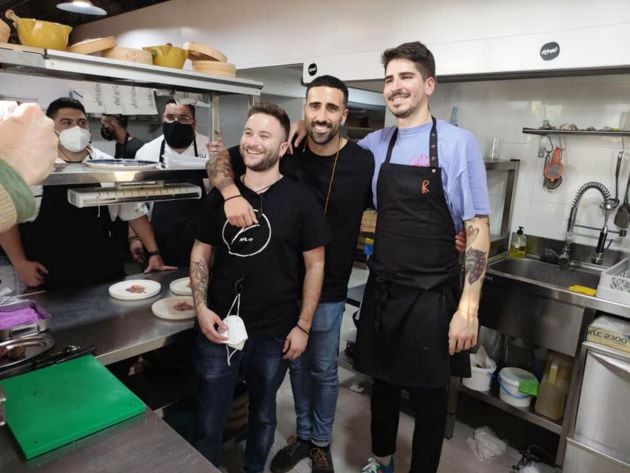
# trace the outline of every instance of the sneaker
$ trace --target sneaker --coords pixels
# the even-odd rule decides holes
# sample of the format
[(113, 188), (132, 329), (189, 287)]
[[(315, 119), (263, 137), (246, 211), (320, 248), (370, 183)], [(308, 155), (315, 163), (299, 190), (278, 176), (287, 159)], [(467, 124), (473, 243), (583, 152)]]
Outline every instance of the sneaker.
[(394, 473), (394, 460), (392, 456), (389, 465), (385, 465), (381, 463), (374, 458), (370, 457), (367, 464), (361, 469), (362, 473)]
[(309, 455), (312, 461), (312, 473), (334, 473), (334, 469), (331, 455), (329, 446), (325, 447), (312, 446)]
[(290, 470), (299, 462), (303, 459), (308, 458), (311, 447), (310, 441), (306, 441), (296, 436), (289, 437), (287, 446), (278, 451), (270, 463), (270, 470), (274, 473), (284, 473)]

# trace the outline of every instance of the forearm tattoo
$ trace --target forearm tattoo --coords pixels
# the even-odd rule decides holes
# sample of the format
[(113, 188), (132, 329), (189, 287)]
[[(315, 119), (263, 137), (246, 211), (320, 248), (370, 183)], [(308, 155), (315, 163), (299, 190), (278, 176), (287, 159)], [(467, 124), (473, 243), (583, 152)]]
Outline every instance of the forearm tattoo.
[(471, 285), (478, 281), (485, 272), (487, 261), (487, 252), (472, 248), (469, 247), (465, 253), (465, 269), (468, 282)]
[(478, 236), (479, 232), (479, 228), (477, 227), (472, 225), (468, 225), (466, 229), (466, 246), (469, 247), (474, 243)]
[(207, 301), (207, 295), (209, 276), (209, 271), (205, 261), (193, 261), (191, 264), (191, 286), (195, 307), (205, 306)]
[(219, 191), (234, 183), (233, 176), (233, 171), (228, 157), (225, 157), (220, 155), (212, 157), (208, 160), (207, 169), (209, 180), (213, 183), (217, 180), (223, 178), (216, 186)]

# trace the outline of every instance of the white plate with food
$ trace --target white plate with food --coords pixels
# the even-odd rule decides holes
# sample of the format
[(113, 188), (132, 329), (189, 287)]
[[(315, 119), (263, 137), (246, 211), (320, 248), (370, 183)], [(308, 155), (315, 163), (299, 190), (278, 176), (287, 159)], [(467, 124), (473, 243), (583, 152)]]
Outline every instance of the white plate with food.
[(161, 284), (152, 280), (144, 279), (138, 279), (134, 280), (127, 280), (114, 284), (109, 287), (109, 293), (111, 297), (121, 300), (140, 300), (150, 298), (160, 293), (161, 291)]
[(181, 278), (174, 280), (170, 283), (169, 288), (172, 293), (176, 295), (185, 296), (192, 296), (192, 291), (189, 277), (184, 277), (186, 278)]
[(193, 302), (193, 298), (189, 296), (173, 296), (167, 298), (161, 299), (155, 302), (152, 306), (152, 311), (155, 316), (163, 319), (172, 320), (187, 320), (195, 317)]
[(160, 165), (158, 162), (150, 161), (144, 161), (132, 159), (96, 159), (85, 161), (85, 165), (91, 168), (99, 169), (114, 170), (137, 171), (155, 168)]

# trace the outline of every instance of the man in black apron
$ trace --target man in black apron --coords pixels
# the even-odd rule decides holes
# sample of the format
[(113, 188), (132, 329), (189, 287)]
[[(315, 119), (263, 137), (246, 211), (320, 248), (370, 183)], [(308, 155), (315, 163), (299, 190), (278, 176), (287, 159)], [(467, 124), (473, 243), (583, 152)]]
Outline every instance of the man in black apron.
[[(206, 136), (199, 134), (195, 131), (196, 120), (194, 106), (171, 101), (166, 105), (162, 118), (163, 135), (144, 145), (135, 155), (137, 160), (157, 161), (164, 164), (168, 167), (174, 162), (184, 159), (194, 162), (196, 157), (204, 166), (208, 141)], [(154, 203), (151, 217), (151, 221), (161, 253), (167, 262), (180, 266), (188, 266), (194, 237), (194, 218), (201, 208), (205, 190), (201, 199), (187, 200), (178, 200)], [(203, 179), (199, 178), (190, 182), (204, 189)]]
[[(374, 378), (371, 406), (372, 457), (364, 471), (392, 473), (399, 416), (401, 388), (407, 389), (415, 411), (416, 427), (414, 432), (411, 465), (411, 472), (434, 472), (438, 467), (446, 419), (448, 375), (471, 376), (467, 350), (476, 343), (478, 302), (489, 248), (488, 203), (485, 172), (478, 146), (471, 134), (431, 117), (428, 100), (435, 87), (435, 67), (432, 53), (418, 42), (405, 44), (384, 52), (385, 80), (384, 95), (389, 109), (397, 120), (397, 126), (375, 132), (359, 143), (373, 152), (376, 164), (375, 191), (378, 212), (374, 252), (360, 315), (356, 349), (356, 368)], [(455, 223), (463, 220), (467, 233), (466, 274), (463, 290), (459, 287), (460, 268), (453, 242), (456, 231)]]

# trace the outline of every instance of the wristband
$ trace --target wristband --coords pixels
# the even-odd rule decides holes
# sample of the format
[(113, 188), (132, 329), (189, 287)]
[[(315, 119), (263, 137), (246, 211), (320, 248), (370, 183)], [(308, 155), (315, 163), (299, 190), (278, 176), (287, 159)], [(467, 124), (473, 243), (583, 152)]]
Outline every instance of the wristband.
[(310, 332), (305, 329), (298, 324), (296, 324), (297, 329), (298, 328), (308, 336), (310, 335)]
[(237, 194), (239, 195), (235, 195), (224, 199), (224, 203), (228, 201), (236, 198), (243, 197), (241, 194)]
[(141, 239), (137, 236), (131, 236), (133, 237), (128, 237), (128, 239), (127, 239), (130, 244), (133, 241)]
[(154, 250), (156, 251), (148, 251), (147, 254), (149, 258), (151, 257), (160, 255), (160, 251), (158, 250)]

